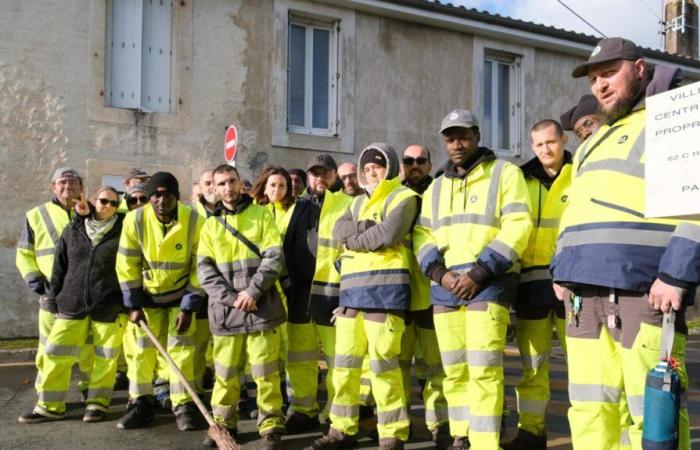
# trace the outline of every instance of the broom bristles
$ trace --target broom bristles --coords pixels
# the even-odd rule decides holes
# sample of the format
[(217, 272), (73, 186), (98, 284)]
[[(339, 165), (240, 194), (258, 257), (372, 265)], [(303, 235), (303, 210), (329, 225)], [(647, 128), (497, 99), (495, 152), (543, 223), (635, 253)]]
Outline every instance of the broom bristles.
[(218, 450), (241, 450), (241, 447), (237, 444), (235, 440), (230, 434), (228, 430), (222, 426), (219, 425), (209, 426), (208, 435), (217, 445)]

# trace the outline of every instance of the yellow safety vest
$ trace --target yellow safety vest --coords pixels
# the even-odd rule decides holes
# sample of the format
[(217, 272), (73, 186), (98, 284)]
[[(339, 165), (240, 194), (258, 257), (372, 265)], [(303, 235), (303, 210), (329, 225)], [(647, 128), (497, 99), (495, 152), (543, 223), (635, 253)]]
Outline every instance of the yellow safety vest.
[[(414, 258), (411, 249), (410, 233), (402, 241), (393, 246), (370, 252), (362, 252), (345, 249), (341, 257), (340, 305), (345, 307), (402, 310), (409, 310), (411, 298), (410, 271), (411, 262)], [(412, 190), (401, 185), (399, 177), (397, 177), (390, 180), (381, 180), (370, 197), (363, 195), (354, 198), (350, 210), (354, 221), (371, 220), (379, 224), (400, 204), (407, 199), (419, 195)]]
[[(448, 270), (465, 274), (478, 259), (494, 276), (472, 300), (497, 300), (511, 301), (515, 298), (520, 267), (519, 259), (527, 244), (532, 225), (527, 188), (523, 175), (519, 168), (506, 161), (494, 159), (480, 163), (464, 178), (449, 178), (443, 175), (435, 180), (424, 193), (420, 217), (413, 234), (415, 251), (423, 273), (433, 262), (443, 262)], [(436, 283), (431, 281), (431, 300), (433, 304), (458, 305), (463, 302)]]
[[(181, 304), (182, 309), (193, 311), (198, 309), (202, 293), (196, 274), (196, 255), (200, 231), (205, 219), (184, 204), (178, 201), (177, 218), (165, 234), (164, 226), (158, 219), (150, 204), (128, 213), (125, 218), (117, 256), (116, 271), (123, 293), (125, 306), (135, 308), (157, 304), (166, 304), (182, 299)], [(150, 295), (143, 295), (144, 291)]]
[(287, 210), (283, 209), (282, 204), (278, 202), (274, 203), (268, 203), (265, 207), (272, 215), (274, 219), (281, 236), (283, 242), (284, 240), (289, 223), (294, 210), (295, 204), (292, 204)]
[(562, 283), (585, 284), (642, 292), (647, 292), (657, 277), (666, 277), (696, 285), (700, 280), (700, 223), (696, 221), (684, 221), (672, 219), (648, 219), (644, 218), (645, 204), (645, 183), (644, 176), (646, 111), (642, 109), (631, 113), (611, 125), (604, 125), (577, 149), (568, 196), (568, 205), (562, 216), (555, 257), (551, 265), (554, 280)]
[[(74, 210), (69, 212), (53, 202), (47, 202), (32, 209), (26, 213), (26, 223), (18, 244), (16, 255), (16, 265), (26, 283), (37, 293), (44, 294), (44, 282), (48, 282), (51, 277), (54, 258), (55, 248), (65, 227), (69, 224)], [(30, 230), (33, 235), (33, 244), (29, 239)], [(26, 229), (27, 224), (31, 230)]]

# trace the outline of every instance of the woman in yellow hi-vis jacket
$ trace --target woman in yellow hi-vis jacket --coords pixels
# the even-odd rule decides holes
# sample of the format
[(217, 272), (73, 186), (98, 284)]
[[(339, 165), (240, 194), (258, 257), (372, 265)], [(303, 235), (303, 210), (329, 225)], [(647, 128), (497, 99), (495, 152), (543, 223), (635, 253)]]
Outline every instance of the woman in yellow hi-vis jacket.
[(410, 303), (410, 267), (412, 255), (406, 242), (417, 213), (418, 201), (416, 192), (402, 186), (398, 177), (399, 165), (396, 153), (389, 144), (377, 143), (364, 148), (359, 159), (359, 180), (366, 193), (356, 198), (334, 227), (334, 238), (344, 243), (345, 249), (340, 259), (340, 302), (336, 322), (336, 352), (333, 379), (335, 394), (331, 408), (331, 427), (328, 433), (313, 444), (316, 449), (336, 448), (340, 445), (352, 445), (356, 439), (360, 399), (360, 383), (363, 357), (368, 354), (370, 358), (372, 390), (377, 403), (378, 431), (381, 449), (401, 449), (408, 438), (409, 419), (399, 360), (405, 313)]

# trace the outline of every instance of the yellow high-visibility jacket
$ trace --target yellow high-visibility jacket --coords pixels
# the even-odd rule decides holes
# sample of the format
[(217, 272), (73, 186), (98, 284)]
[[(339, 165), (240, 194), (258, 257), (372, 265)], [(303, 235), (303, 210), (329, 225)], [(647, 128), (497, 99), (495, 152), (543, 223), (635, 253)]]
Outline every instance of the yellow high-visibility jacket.
[[(436, 265), (450, 271), (473, 274), (474, 266), (478, 264), (481, 273), (487, 272), (488, 278), (482, 280), (482, 289), (471, 301), (499, 300), (513, 301), (516, 295), (520, 266), (519, 259), (527, 244), (532, 227), (527, 188), (523, 175), (519, 168), (508, 162), (496, 159), (494, 153), (481, 147), (479, 160), (467, 175), (461, 179), (449, 165), (444, 175), (436, 179), (424, 193), (420, 216), (413, 233), (413, 245), (423, 272), (430, 276), (435, 274), (432, 269)], [(453, 306), (463, 304), (461, 300), (439, 285), (439, 280), (433, 279), (431, 285), (431, 300), (433, 304)]]
[(47, 293), (49, 281), (51, 277), (54, 258), (55, 248), (64, 229), (69, 224), (74, 211), (67, 211), (55, 200), (37, 206), (26, 213), (26, 220), (21, 233), (16, 252), (16, 265), (23, 279), (34, 292), (40, 295)]
[(179, 300), (181, 309), (188, 311), (196, 311), (200, 308), (202, 300), (202, 291), (199, 284), (196, 271), (197, 262), (196, 255), (199, 239), (200, 230), (205, 220), (185, 204), (178, 202), (177, 214), (170, 228), (166, 228), (158, 219), (150, 204), (130, 212), (125, 216), (117, 257), (116, 268), (126, 307), (133, 309), (165, 305), (172, 306)]
[(540, 174), (544, 173), (542, 165), (536, 157), (521, 167), (524, 173), (528, 190), (534, 228), (531, 233), (528, 244), (521, 257), (521, 270), (518, 303), (546, 306), (555, 306), (560, 304), (554, 294), (550, 272), (549, 265), (554, 254), (560, 219), (567, 204), (567, 190), (570, 183), (571, 161), (571, 153), (565, 152), (564, 163), (554, 182), (543, 182)]
[[(572, 178), (568, 193), (568, 204), (562, 216), (555, 255), (551, 264), (553, 278), (556, 282), (573, 285), (582, 284), (629, 290), (643, 293), (648, 291), (656, 278), (679, 287), (690, 288), (700, 283), (700, 222), (671, 219), (648, 219), (644, 217), (645, 205), (645, 133), (646, 109), (638, 109), (609, 125), (604, 125), (577, 149), (571, 173)], [(694, 294), (691, 288), (685, 300), (690, 303)]]

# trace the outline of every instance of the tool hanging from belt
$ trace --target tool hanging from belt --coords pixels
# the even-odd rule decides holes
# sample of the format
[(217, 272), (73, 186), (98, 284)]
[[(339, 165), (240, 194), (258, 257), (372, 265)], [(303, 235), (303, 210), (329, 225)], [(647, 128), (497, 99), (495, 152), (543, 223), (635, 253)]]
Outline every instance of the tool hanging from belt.
[(614, 288), (610, 288), (609, 299), (608, 303), (609, 311), (607, 317), (607, 324), (608, 328), (613, 329), (619, 329), (621, 326), (621, 320), (619, 314), (619, 309), (618, 305), (616, 292)]
[(581, 296), (577, 295), (572, 292), (571, 294), (570, 301), (572, 305), (572, 309), (568, 312), (568, 325), (578, 327), (580, 320), (579, 318), (583, 303), (583, 299)]

